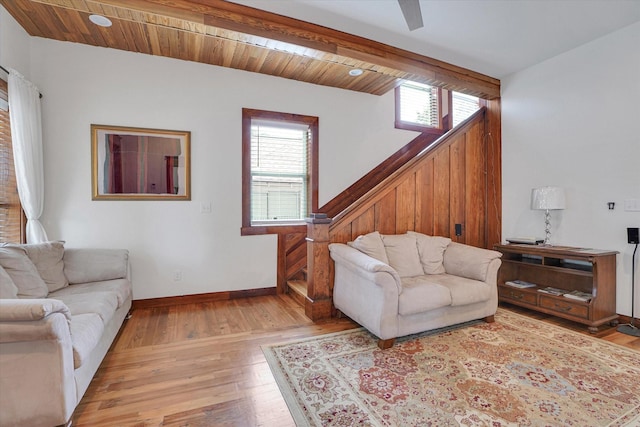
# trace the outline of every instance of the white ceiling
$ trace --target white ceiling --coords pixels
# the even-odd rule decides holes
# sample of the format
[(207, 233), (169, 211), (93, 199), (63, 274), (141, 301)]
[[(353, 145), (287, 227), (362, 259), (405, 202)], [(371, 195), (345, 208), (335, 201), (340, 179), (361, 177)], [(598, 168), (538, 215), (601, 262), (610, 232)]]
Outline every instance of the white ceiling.
[(408, 30), (397, 0), (233, 0), (234, 2), (332, 28), (418, 53), (494, 77), (499, 79), (629, 25), (640, 21), (640, 0), (420, 0), (425, 26), (412, 32)]

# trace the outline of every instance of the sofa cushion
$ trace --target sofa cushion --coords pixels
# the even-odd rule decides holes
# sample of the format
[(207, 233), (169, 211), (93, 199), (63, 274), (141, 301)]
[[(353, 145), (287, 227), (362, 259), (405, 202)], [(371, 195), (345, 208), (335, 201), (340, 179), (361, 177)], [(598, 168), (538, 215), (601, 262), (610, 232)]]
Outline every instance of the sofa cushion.
[(415, 235), (409, 234), (403, 234), (401, 235), (382, 235), (382, 239), (387, 256), (389, 261), (389, 265), (396, 270), (401, 278), (408, 277), (420, 276), (424, 274), (418, 251), (416, 239)]
[(450, 290), (446, 287), (431, 280), (431, 276), (417, 276), (402, 279), (402, 292), (399, 296), (398, 304), (399, 302), (398, 312), (402, 315), (408, 315), (415, 314), (451, 305), (452, 302)]
[[(70, 284), (105, 281), (115, 279), (127, 278), (128, 255), (128, 251), (115, 249), (83, 249), (73, 248), (66, 250), (63, 258), (64, 264), (64, 272)], [(92, 268), (87, 268), (88, 264)]]
[(15, 246), (2, 246), (0, 249), (0, 264), (8, 274), (17, 288), (17, 294), (18, 298), (43, 298), (47, 296), (48, 292), (47, 286), (40, 276), (35, 266), (23, 248)]
[(444, 256), (443, 263), (446, 273), (471, 279), (485, 281), (489, 263), (495, 259), (501, 257), (501, 253), (496, 251), (479, 248), (454, 242), (452, 242), (445, 251)]
[(121, 307), (124, 303), (131, 295), (131, 285), (128, 279), (115, 279), (117, 280), (112, 280), (97, 282), (93, 282), (78, 284), (72, 284), (69, 286), (55, 292), (50, 295), (51, 298), (63, 298), (67, 295), (88, 294), (92, 294), (96, 292), (112, 292), (116, 294), (117, 298), (117, 308)]
[(116, 292), (106, 291), (104, 292), (98, 291), (97, 292), (74, 294), (60, 295), (50, 295), (48, 299), (56, 299), (62, 301), (69, 309), (72, 315), (92, 313), (98, 314), (105, 325), (110, 321), (118, 307), (118, 298)]
[(72, 316), (70, 327), (72, 341), (74, 362), (74, 368), (77, 369), (89, 358), (92, 352), (100, 340), (104, 331), (104, 325), (99, 315), (95, 313), (88, 313)]
[(406, 233), (415, 235), (416, 238), (418, 251), (424, 274), (441, 274), (445, 272), (443, 261), (444, 252), (451, 242), (450, 238), (438, 236), (429, 236), (424, 234), (410, 231)]
[(14, 245), (7, 245), (25, 249), (28, 256), (35, 266), (40, 276), (46, 284), (49, 292), (55, 291), (69, 285), (64, 272), (63, 256), (64, 252), (64, 241), (53, 241), (34, 244)]
[(432, 280), (445, 287), (449, 290), (451, 297), (451, 306), (461, 306), (486, 301), (491, 298), (492, 287), (485, 282), (447, 274), (430, 276)]
[(382, 237), (378, 231), (374, 231), (365, 235), (358, 236), (353, 242), (347, 242), (348, 245), (388, 265), (389, 263)]
[(13, 299), (17, 298), (17, 292), (18, 290), (11, 277), (1, 265), (0, 267), (0, 299)]

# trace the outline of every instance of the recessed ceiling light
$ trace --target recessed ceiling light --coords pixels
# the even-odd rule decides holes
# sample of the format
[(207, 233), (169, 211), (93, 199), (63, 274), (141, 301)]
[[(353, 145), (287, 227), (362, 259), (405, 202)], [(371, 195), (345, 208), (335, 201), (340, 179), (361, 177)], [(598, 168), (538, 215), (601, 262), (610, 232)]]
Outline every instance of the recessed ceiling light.
[(349, 75), (353, 77), (356, 77), (361, 75), (365, 72), (362, 69), (357, 68), (349, 70)]
[(105, 16), (93, 14), (89, 16), (89, 20), (93, 23), (99, 26), (105, 27), (109, 27), (112, 26), (112, 21), (106, 17)]

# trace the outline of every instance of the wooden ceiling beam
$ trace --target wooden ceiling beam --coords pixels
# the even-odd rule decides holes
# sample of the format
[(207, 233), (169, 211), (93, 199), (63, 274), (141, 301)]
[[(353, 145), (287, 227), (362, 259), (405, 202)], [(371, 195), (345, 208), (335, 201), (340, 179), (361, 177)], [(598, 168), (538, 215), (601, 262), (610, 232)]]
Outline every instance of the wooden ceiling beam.
[[(102, 13), (112, 19), (121, 19), (183, 31), (211, 36), (221, 29), (285, 43), (305, 48), (305, 56), (323, 61), (343, 64), (360, 62), (363, 69), (382, 74), (396, 84), (402, 79), (409, 79), (439, 86), (493, 100), (500, 96), (500, 80), (467, 69), (361, 37), (325, 27), (257, 9), (221, 0), (73, 0), (31, 0), (32, 2), (90, 13)], [(388, 90), (395, 85), (386, 84), (384, 90)], [(338, 83), (343, 87), (351, 83)]]
[(336, 30), (257, 9), (221, 0), (89, 0), (95, 3), (100, 3), (142, 11), (168, 15), (172, 17), (238, 32), (258, 36), (371, 63), (414, 75), (417, 80), (477, 95), (487, 99), (494, 99), (500, 96), (500, 81), (491, 77), (428, 57)]

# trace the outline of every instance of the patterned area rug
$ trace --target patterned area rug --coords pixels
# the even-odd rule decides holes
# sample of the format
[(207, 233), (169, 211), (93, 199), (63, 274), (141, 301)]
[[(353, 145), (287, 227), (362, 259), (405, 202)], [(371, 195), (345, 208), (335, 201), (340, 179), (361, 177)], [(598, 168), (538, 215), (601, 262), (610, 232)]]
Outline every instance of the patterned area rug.
[(326, 335), (293, 343), (264, 347), (263, 351), (297, 426), (580, 426), (640, 426), (640, 353), (626, 348), (503, 310), (499, 308), (495, 323), (476, 322), (399, 339), (392, 348), (384, 351), (378, 349), (375, 337), (361, 329)]

